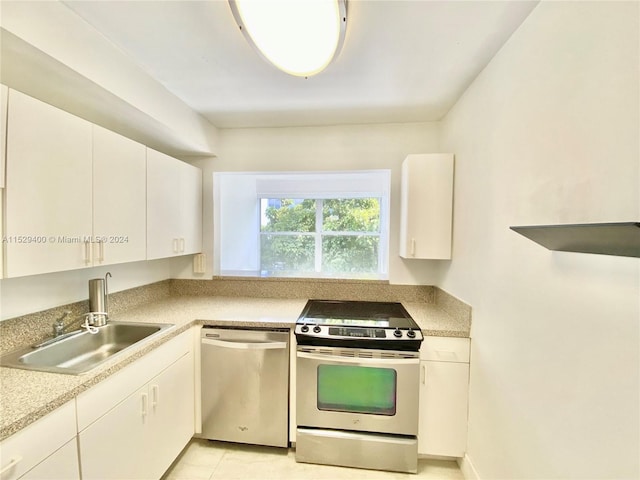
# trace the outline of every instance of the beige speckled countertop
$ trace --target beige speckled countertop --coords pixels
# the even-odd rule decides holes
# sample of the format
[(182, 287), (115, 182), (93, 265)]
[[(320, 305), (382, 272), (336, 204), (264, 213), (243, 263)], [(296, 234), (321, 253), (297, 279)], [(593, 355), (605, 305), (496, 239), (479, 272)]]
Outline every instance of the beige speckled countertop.
[[(168, 340), (197, 324), (231, 325), (253, 327), (260, 326), (283, 327), (292, 328), (306, 303), (306, 299), (290, 299), (200, 296), (179, 296), (161, 300), (112, 316), (111, 320), (120, 321), (155, 323), (170, 323), (176, 326), (151, 339), (140, 343), (89, 372), (81, 375), (68, 375), (0, 367), (0, 441), (6, 438), (47, 414)], [(454, 318), (435, 305), (417, 302), (405, 302), (404, 306), (421, 328), (425, 335), (440, 336), (469, 337), (470, 325), (465, 321)]]

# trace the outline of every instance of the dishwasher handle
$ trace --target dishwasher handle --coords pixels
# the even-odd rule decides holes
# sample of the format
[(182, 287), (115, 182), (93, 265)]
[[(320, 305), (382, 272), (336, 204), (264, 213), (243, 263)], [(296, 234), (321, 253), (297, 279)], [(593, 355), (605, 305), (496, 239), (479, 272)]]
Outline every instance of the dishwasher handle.
[(227, 341), (215, 339), (202, 338), (202, 344), (226, 348), (246, 350), (268, 350), (287, 349), (287, 342), (282, 341), (268, 342), (245, 342)]

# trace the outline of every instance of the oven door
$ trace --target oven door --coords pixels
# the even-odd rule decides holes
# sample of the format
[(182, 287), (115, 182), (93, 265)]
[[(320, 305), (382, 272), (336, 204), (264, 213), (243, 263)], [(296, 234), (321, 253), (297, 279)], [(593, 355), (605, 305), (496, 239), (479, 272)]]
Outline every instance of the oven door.
[(418, 435), (419, 356), (418, 352), (402, 352), (340, 348), (312, 347), (303, 346), (297, 349), (296, 402), (298, 426), (407, 435)]

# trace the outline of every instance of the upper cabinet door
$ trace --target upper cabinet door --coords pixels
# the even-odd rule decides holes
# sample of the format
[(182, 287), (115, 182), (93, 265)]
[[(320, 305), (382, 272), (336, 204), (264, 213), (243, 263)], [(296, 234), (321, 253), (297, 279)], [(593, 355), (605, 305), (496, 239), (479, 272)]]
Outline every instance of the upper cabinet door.
[(407, 156), (402, 165), (401, 201), (400, 256), (409, 259), (451, 259), (452, 230), (453, 186), (454, 159), (452, 154), (418, 154)]
[(182, 162), (181, 169), (181, 185), (180, 189), (181, 193), (180, 199), (181, 205), (181, 218), (182, 222), (180, 240), (180, 254), (192, 254), (202, 252), (202, 171), (198, 168)]
[(144, 260), (146, 256), (146, 147), (132, 140), (93, 124), (93, 241), (93, 265), (103, 265)]
[(202, 244), (202, 174), (200, 169), (169, 156), (151, 149), (147, 149), (147, 260), (195, 253), (200, 252)]
[(7, 122), (8, 104), (8, 87), (4, 85), (0, 85), (0, 188), (4, 188), (5, 184), (6, 147)]
[(180, 215), (180, 162), (172, 157), (148, 148), (147, 153), (147, 256), (148, 260), (178, 255), (179, 247), (179, 234), (181, 222)]
[(13, 277), (82, 268), (91, 263), (91, 246), (88, 242), (92, 233), (92, 198), (91, 123), (11, 89), (9, 97), (7, 144), (6, 204), (6, 243), (6, 277)]
[[(3, 191), (1, 190), (5, 185), (6, 146), (7, 111), (8, 87), (0, 84), (0, 235), (3, 235)], [(3, 264), (3, 253), (0, 249), (0, 278), (3, 278), (4, 267)]]

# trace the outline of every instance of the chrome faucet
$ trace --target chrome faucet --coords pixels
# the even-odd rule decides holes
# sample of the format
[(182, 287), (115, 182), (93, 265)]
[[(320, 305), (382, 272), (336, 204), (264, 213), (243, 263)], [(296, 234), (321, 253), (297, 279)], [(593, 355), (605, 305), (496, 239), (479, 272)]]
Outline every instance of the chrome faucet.
[[(105, 326), (108, 321), (108, 299), (109, 297), (107, 279), (112, 276), (108, 271), (104, 278), (95, 279), (89, 280), (89, 312), (74, 319), (65, 324), (65, 319), (71, 315), (72, 311), (64, 311), (62, 315), (53, 322), (53, 337), (39, 344), (33, 345), (33, 348), (39, 348), (51, 344), (80, 333), (85, 329), (89, 334), (97, 334), (99, 331), (99, 327)], [(69, 332), (66, 331), (72, 326), (78, 324), (80, 329)]]
[(68, 328), (85, 319), (85, 324), (81, 325), (87, 329), (95, 327), (89, 327), (86, 319), (86, 315), (81, 316), (65, 324), (64, 320), (73, 312), (69, 311), (65, 311), (60, 318), (56, 319), (52, 326), (53, 326), (53, 338), (48, 339), (32, 346), (32, 348), (40, 348), (55, 343), (64, 339), (78, 334), (83, 331), (80, 329), (69, 332), (65, 332)]
[(69, 311), (65, 311), (60, 318), (56, 319), (53, 325), (53, 332), (54, 338), (64, 334), (66, 329), (72, 324), (65, 325), (64, 322), (65, 318), (69, 316), (73, 312)]
[[(56, 319), (53, 325), (53, 333), (54, 339), (67, 334), (66, 329), (83, 321), (84, 323), (79, 326), (86, 329), (91, 332), (92, 327), (96, 324), (95, 317), (93, 312), (88, 313), (80, 316), (66, 324), (63, 321), (73, 312), (69, 311), (65, 311), (60, 318)], [(76, 333), (76, 331), (70, 333)]]

